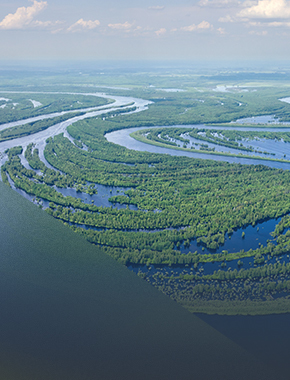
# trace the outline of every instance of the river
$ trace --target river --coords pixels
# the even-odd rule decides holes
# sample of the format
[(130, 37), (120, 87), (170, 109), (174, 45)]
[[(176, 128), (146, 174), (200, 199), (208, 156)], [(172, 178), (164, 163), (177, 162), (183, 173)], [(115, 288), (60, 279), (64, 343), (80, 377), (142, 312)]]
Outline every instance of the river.
[[(41, 132), (21, 138), (0, 143), (0, 164), (5, 162), (7, 157), (4, 153), (6, 149), (15, 146), (21, 145), (25, 148), (29, 143), (34, 142), (39, 150), (39, 154), (41, 159), (47, 166), (52, 168), (49, 163), (45, 160), (44, 151), (47, 137), (52, 137), (60, 133), (65, 133), (66, 136), (71, 139), (66, 130), (68, 126), (79, 120), (98, 116), (121, 108), (119, 107), (127, 108), (135, 106), (137, 112), (145, 110), (151, 102), (146, 100), (129, 97), (124, 97), (107, 95), (103, 93), (66, 93), (72, 95), (79, 95), (103, 97), (107, 99), (113, 99), (113, 103), (108, 105), (92, 108), (83, 109), (76, 111), (87, 112), (83, 115), (74, 117), (64, 122), (55, 125)], [(277, 162), (264, 159), (259, 160), (250, 158), (213, 155), (205, 153), (182, 151), (150, 145), (133, 139), (130, 135), (131, 133), (142, 129), (143, 128), (130, 128), (112, 132), (105, 135), (108, 141), (139, 151), (148, 151), (154, 153), (164, 153), (177, 156), (183, 156), (244, 164), (251, 164), (255, 165), (260, 164), (283, 169), (290, 170), (290, 163)], [(270, 232), (274, 230), (275, 226), (279, 221), (274, 220), (270, 220), (260, 224), (260, 231), (257, 233), (257, 227), (248, 226), (245, 230), (241, 229), (235, 231), (231, 237), (226, 236), (224, 245), (218, 248), (215, 252), (219, 253), (223, 250), (234, 252), (244, 248), (245, 251), (258, 248), (260, 244), (267, 245), (267, 240), (271, 238)], [(81, 199), (86, 203), (93, 203), (97, 206), (107, 207), (126, 208), (126, 205), (112, 204), (109, 200), (110, 196), (123, 194), (127, 189), (104, 186), (96, 184), (97, 194), (91, 195), (76, 191), (76, 189), (55, 189), (65, 196), (73, 196)], [(182, 245), (180, 249), (182, 253), (188, 253), (189, 251), (201, 253), (208, 253), (208, 250), (197, 244), (196, 240), (190, 241), (190, 247), (186, 248)], [(11, 183), (12, 187), (23, 196), (45, 208), (48, 207), (48, 202), (44, 200), (37, 201), (31, 196), (20, 190), (13, 187), (13, 183)], [(210, 129), (214, 129), (221, 130), (225, 127), (198, 125), (176, 125), (168, 128), (185, 127), (189, 128)], [(236, 127), (233, 123), (228, 129), (236, 130), (255, 131), (261, 131), (263, 128)], [(270, 132), (284, 132), (290, 130), (287, 126), (277, 127), (273, 128), (267, 127), (266, 130)], [(274, 117), (266, 116), (262, 116), (255, 119), (257, 123), (262, 121), (272, 123)], [(25, 124), (28, 120), (35, 121), (35, 119), (27, 119), (16, 122), (5, 124), (5, 128), (17, 125)], [(59, 114), (55, 113), (36, 117), (39, 120), (54, 117)], [(287, 145), (287, 150), (290, 144), (279, 141), (272, 145), (276, 150), (276, 144), (280, 145), (282, 144)], [(23, 165), (29, 167), (28, 163), (22, 153), (21, 160)], [(129, 205), (130, 209), (137, 210), (137, 206)], [(244, 239), (241, 234), (244, 230), (246, 235)], [(26, 92), (29, 94), (37, 94), (37, 92)], [(65, 94), (60, 91), (54, 94)], [(160, 128), (160, 126), (156, 126), (151, 128)], [(232, 265), (237, 266), (236, 261)], [(267, 140), (268, 145), (272, 143)], [(235, 149), (229, 151), (234, 153)], [(247, 259), (245, 263), (248, 267)]]
[[(21, 197), (9, 188), (0, 183), (0, 273), (0, 300), (1, 304), (0, 323), (0, 379), (27, 380), (35, 379), (48, 380), (174, 380), (178, 379), (191, 380), (193, 375), (200, 380), (214, 379), (219, 380), (244, 380), (277, 380), (277, 374), (264, 363), (260, 364), (252, 355), (232, 341), (143, 281), (107, 255)], [(209, 356), (211, 366), (207, 365)], [(284, 379), (282, 371), (279, 378)]]
[[(40, 157), (46, 164), (43, 153), (47, 139), (63, 132), (68, 138), (69, 136), (66, 131), (68, 126), (80, 120), (99, 116), (115, 110), (137, 107), (134, 112), (140, 112), (147, 109), (151, 101), (129, 97), (110, 95), (102, 93), (42, 92), (31, 92), (27, 91), (22, 93), (33, 94), (60, 94), (102, 97), (115, 101), (108, 105), (48, 114), (1, 125), (0, 130), (20, 125), (39, 120), (42, 120), (73, 112), (84, 112), (84, 115), (72, 117), (73, 118), (57, 124), (43, 131), (24, 137), (0, 143), (0, 166), (4, 163), (7, 158), (4, 153), (6, 149), (21, 145), (24, 149), (33, 141), (39, 150)], [(176, 156), (186, 156), (195, 158), (208, 159), (233, 163), (248, 164), (263, 164), (272, 167), (284, 169), (290, 169), (289, 163), (271, 161), (264, 159), (254, 159), (242, 157), (233, 157), (196, 152), (179, 151), (168, 148), (153, 146), (137, 141), (130, 136), (131, 133), (143, 129), (141, 128), (132, 128), (115, 131), (105, 135), (108, 141), (118, 144), (130, 149), (155, 153), (164, 153)], [(211, 127), (207, 126), (202, 125), (177, 125), (169, 127), (182, 127), (206, 129), (225, 129), (217, 126)], [(261, 131), (265, 129), (261, 128), (247, 128), (235, 127), (234, 125), (226, 128), (234, 130), (242, 130)], [(290, 128), (283, 127), (281, 128), (278, 127), (274, 128), (266, 128), (268, 132), (275, 131), (290, 131)], [(271, 122), (271, 117), (267, 116), (265, 120)], [(4, 93), (21, 93), (19, 92), (9, 91)], [(261, 117), (264, 121), (264, 116), (256, 118), (259, 121)], [(159, 128), (162, 126), (157, 126), (152, 128)], [(235, 153), (235, 149), (231, 152)]]
[[(1, 196), (0, 231), (1, 305), (0, 324), (0, 374), (2, 378), (12, 378), (16, 380), (36, 379), (53, 380), (91, 380), (170, 379), (229, 380), (254, 380), (287, 379), (288, 372), (287, 355), (289, 351), (289, 316), (228, 318), (199, 316), (207, 323), (186, 311), (81, 238), (0, 183)], [(97, 116), (111, 110), (97, 109), (33, 135), (0, 144), (0, 164), (5, 162), (4, 150), (19, 145), (25, 147), (33, 141), (43, 153), (46, 138), (65, 132), (68, 125), (83, 118)], [(139, 111), (147, 107), (148, 102), (139, 100), (133, 100)], [(189, 155), (161, 147), (159, 152), (177, 155)], [(139, 149), (156, 152), (158, 148), (145, 144)], [(233, 159), (233, 162), (258, 164), (256, 160), (243, 162), (247, 159)], [(200, 158), (229, 159), (216, 156), (200, 154)], [(126, 97), (118, 106), (129, 104), (133, 99)], [(257, 353), (262, 365), (254, 359)], [(118, 131), (124, 141), (124, 131)], [(263, 161), (270, 166), (275, 163)], [(232, 339), (245, 349), (241, 349)]]
[[(178, 150), (152, 145), (142, 142), (136, 140), (129, 135), (132, 133), (143, 129), (164, 128), (181, 128), (214, 129), (226, 129), (223, 127), (211, 126), (211, 127), (201, 124), (199, 125), (184, 125), (164, 126), (146, 127), (130, 128), (107, 133), (105, 136), (109, 142), (115, 143), (130, 149), (155, 153), (168, 154), (174, 156), (183, 156), (202, 159), (208, 159), (218, 161), (225, 161), (231, 163), (236, 163), (248, 165), (260, 165), (262, 164), (270, 167), (288, 170), (290, 169), (290, 163), (284, 162), (266, 160), (266, 158), (256, 159), (241, 157), (235, 157), (223, 155), (218, 155), (205, 153), (198, 151), (195, 152)], [(284, 127), (280, 128), (254, 128), (244, 127), (246, 128), (236, 127), (231, 125), (226, 128), (230, 130), (261, 131), (265, 130), (268, 131), (285, 132), (290, 131), (290, 127), (288, 128)], [(233, 149), (228, 151), (231, 153), (236, 154), (235, 149)], [(270, 149), (270, 140), (266, 141)], [(227, 148), (223, 148), (224, 152)], [(287, 148), (289, 150), (288, 145)]]
[[(47, 139), (61, 133), (65, 133), (68, 126), (80, 120), (99, 116), (110, 112), (129, 108), (136, 107), (136, 111), (132, 112), (140, 112), (146, 109), (151, 102), (146, 100), (131, 97), (113, 96), (102, 93), (78, 93), (46, 92), (43, 94), (61, 94), (103, 97), (107, 99), (112, 99), (114, 103), (103, 106), (75, 110), (75, 112), (85, 112), (85, 115), (75, 116), (70, 119), (55, 125), (42, 131), (23, 137), (7, 141), (0, 142), (0, 166), (4, 163), (7, 158), (8, 157), (4, 154), (5, 150), (9, 149), (15, 146), (21, 146), (25, 149), (31, 142), (35, 143), (35, 147), (39, 149), (39, 154), (41, 159), (45, 158), (43, 154)], [(19, 125), (23, 125), (33, 121), (46, 119), (61, 115), (65, 113), (70, 113), (74, 110), (70, 110), (63, 113), (56, 113), (38, 116), (34, 118), (26, 119), (15, 122), (5, 124), (0, 126), (0, 130), (13, 127)], [(21, 93), (34, 94), (41, 93), (43, 92), (21, 92)], [(18, 93), (20, 92), (6, 92), (9, 93)]]

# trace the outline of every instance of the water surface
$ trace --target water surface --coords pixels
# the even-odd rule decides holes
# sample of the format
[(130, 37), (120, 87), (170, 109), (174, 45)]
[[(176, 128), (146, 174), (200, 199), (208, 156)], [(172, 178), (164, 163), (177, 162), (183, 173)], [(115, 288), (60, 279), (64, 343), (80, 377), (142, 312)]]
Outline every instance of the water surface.
[[(226, 129), (222, 127), (200, 125), (174, 125), (176, 126), (160, 127), (162, 126), (150, 127), (143, 127), (123, 129), (108, 133), (105, 136), (108, 141), (125, 147), (129, 149), (140, 151), (145, 151), (155, 153), (168, 154), (172, 156), (183, 156), (201, 159), (208, 159), (216, 161), (223, 161), (231, 163), (236, 163), (248, 165), (265, 165), (270, 167), (288, 170), (290, 169), (290, 163), (285, 162), (271, 161), (265, 158), (257, 159), (241, 157), (235, 157), (211, 154), (197, 150), (195, 151), (186, 151), (178, 150), (152, 145), (138, 141), (131, 137), (130, 134), (139, 130), (157, 128), (189, 128), (212, 129)], [(258, 128), (254, 128), (228, 127), (228, 129), (241, 130), (261, 131), (264, 129)], [(267, 131), (274, 131), (278, 132), (281, 131), (286, 132), (288, 128), (266, 128)], [(232, 153), (236, 154), (234, 148)], [(287, 143), (287, 149), (289, 149)], [(286, 142), (285, 147), (286, 149)]]
[(281, 373), (277, 375), (262, 359), (261, 365), (252, 355), (193, 315), (188, 312), (76, 234), (0, 182), (0, 299), (1, 305), (0, 322), (0, 374), (2, 379), (25, 380), (37, 379), (46, 380), (149, 380), (174, 380), (179, 379), (192, 380), (193, 376), (200, 380), (216, 379), (221, 380), (261, 380), (288, 379)]

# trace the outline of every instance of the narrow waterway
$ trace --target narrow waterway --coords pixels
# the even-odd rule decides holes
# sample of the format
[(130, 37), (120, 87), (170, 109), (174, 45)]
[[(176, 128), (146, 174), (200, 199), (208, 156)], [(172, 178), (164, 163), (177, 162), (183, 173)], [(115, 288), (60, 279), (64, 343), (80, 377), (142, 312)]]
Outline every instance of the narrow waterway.
[(134, 205), (128, 205), (124, 204), (114, 203), (109, 200), (112, 196), (125, 195), (125, 192), (131, 188), (116, 187), (114, 186), (106, 186), (98, 184), (95, 184), (94, 187), (98, 193), (91, 195), (87, 193), (79, 191), (73, 188), (63, 188), (53, 187), (64, 196), (69, 196), (80, 199), (85, 203), (89, 204), (93, 204), (100, 207), (110, 207), (120, 209), (126, 209), (127, 207), (131, 210), (138, 210), (138, 207)]
[[(217, 155), (199, 151), (185, 151), (151, 145), (146, 143), (135, 140), (130, 134), (143, 129), (164, 128), (183, 128), (214, 129), (219, 130), (226, 129), (223, 127), (211, 126), (207, 126), (200, 124), (202, 125), (183, 125), (146, 127), (130, 128), (107, 133), (105, 136), (109, 142), (115, 143), (130, 149), (140, 151), (145, 151), (155, 153), (168, 154), (174, 156), (183, 156), (202, 159), (208, 159), (216, 161), (223, 161), (231, 163), (236, 163), (248, 165), (265, 165), (270, 167), (288, 170), (290, 169), (290, 163), (277, 161), (272, 161), (268, 160), (264, 157), (257, 159), (242, 157), (235, 157), (223, 155)], [(226, 128), (229, 130), (259, 131), (280, 132), (290, 132), (290, 127), (262, 128), (258, 127), (256, 128), (244, 127), (246, 128), (236, 127), (234, 125)], [(285, 146), (285, 150), (290, 156), (290, 144), (284, 142)], [(267, 145), (268, 149), (272, 149), (271, 140), (264, 141)], [(236, 154), (235, 149), (224, 148), (223, 151), (227, 150), (231, 153)], [(257, 144), (261, 144), (261, 140), (260, 142)], [(276, 149), (274, 144), (274, 150)]]
[[(102, 252), (79, 237), (0, 183), (1, 195), (0, 233), (1, 249), (0, 260), (1, 280), (0, 374), (2, 378), (55, 380), (136, 379), (190, 379), (195, 377), (201, 380), (215, 379), (220, 380), (277, 380), (288, 379), (289, 325), (289, 315), (262, 317), (232, 317), (200, 316), (205, 322), (187, 312), (155, 289), (150, 287)], [(65, 131), (67, 125), (62, 123), (41, 133), (0, 145), (0, 166), (8, 158), (2, 153), (8, 148), (19, 145), (26, 146), (33, 141), (43, 151), (46, 138)], [(261, 363), (254, 359), (258, 352)], [(159, 148), (151, 147), (154, 154)], [(169, 154), (179, 152), (168, 149)], [(200, 158), (207, 158), (205, 154), (200, 154)], [(88, 117), (96, 114), (89, 112)], [(233, 340), (246, 350), (241, 349)], [(209, 154), (209, 159), (216, 159)]]
[(180, 246), (181, 253), (196, 252), (201, 254), (210, 253), (222, 253), (223, 250), (227, 250), (229, 252), (238, 252), (242, 250), (247, 251), (251, 249), (255, 250), (261, 245), (266, 246), (268, 241), (268, 240), (273, 241), (273, 237), (271, 236), (271, 232), (275, 231), (275, 226), (280, 222), (281, 218), (272, 219), (259, 223), (255, 226), (250, 225), (233, 231), (231, 235), (225, 234), (225, 243), (215, 250), (211, 250), (207, 249), (201, 244), (197, 243), (197, 240), (191, 241), (189, 247)]
[[(25, 149), (32, 142), (34, 143), (36, 148), (38, 148), (40, 157), (45, 163), (47, 165), (43, 154), (46, 143), (46, 141), (49, 137), (53, 137), (61, 133), (65, 133), (68, 126), (80, 120), (99, 116), (114, 111), (127, 109), (130, 111), (131, 107), (136, 107), (135, 112), (140, 112), (147, 109), (148, 105), (152, 102), (146, 100), (129, 97), (116, 96), (112, 95), (107, 95), (103, 93), (73, 93), (51, 92), (45, 92), (42, 94), (61, 94), (103, 97), (107, 99), (112, 99), (114, 102), (104, 106), (67, 111), (67, 113), (76, 112), (86, 112), (82, 115), (73, 117), (70, 119), (50, 127), (45, 130), (23, 137), (7, 141), (0, 142), (0, 166), (3, 165), (7, 157), (4, 152), (8, 149), (17, 146), (21, 146)], [(57, 116), (55, 113), (54, 114), (42, 115), (35, 118), (20, 120), (16, 122), (5, 124), (0, 126), (0, 130), (13, 127), (19, 125), (23, 125), (31, 121), (42, 120)], [(31, 93), (36, 94), (42, 92), (23, 92), (29, 94)], [(10, 92), (13, 93), (20, 93), (18, 92)]]
[[(109, 133), (105, 136), (110, 141), (125, 146), (130, 149), (141, 150), (184, 156), (203, 158), (207, 158), (216, 160), (248, 164), (265, 164), (272, 167), (276, 167), (286, 169), (290, 169), (290, 164), (281, 162), (274, 162), (266, 160), (256, 160), (247, 158), (237, 157), (218, 156), (197, 152), (177, 151), (169, 148), (165, 148), (154, 146), (137, 141), (130, 137), (130, 133), (143, 128), (130, 128)], [(280, 221), (273, 220), (267, 221), (256, 227), (249, 226), (244, 229), (240, 229), (236, 231), (230, 236), (226, 235), (224, 244), (213, 252), (220, 253), (224, 250), (231, 252), (237, 252), (243, 249), (246, 251), (257, 248), (261, 245), (266, 245), (268, 240), (272, 239), (270, 234), (274, 229), (276, 224)], [(101, 106), (92, 112), (92, 108), (81, 111), (88, 111), (85, 115), (75, 117), (64, 122), (51, 127), (44, 131), (22, 138), (0, 143), (0, 149), (2, 160), (2, 164), (7, 159), (4, 154), (4, 150), (13, 146), (21, 145), (25, 147), (32, 141), (35, 143), (39, 150), (40, 158), (49, 167), (54, 169), (45, 159), (43, 153), (47, 138), (63, 132), (67, 133), (66, 128), (73, 123), (84, 118), (93, 117), (111, 111), (112, 109), (104, 109), (108, 106)], [(70, 196), (81, 199), (85, 203), (93, 204), (104, 207), (124, 208), (128, 205), (114, 204), (109, 201), (109, 197), (117, 195), (122, 195), (129, 189), (105, 186), (96, 184), (97, 194), (92, 195), (70, 188), (65, 189), (61, 188), (54, 188), (64, 196)], [(115, 98), (112, 107), (124, 106), (133, 102), (138, 111), (144, 110), (150, 102), (139, 99), (127, 97), (115, 97), (99, 93), (89, 94), (81, 94), (79, 95), (96, 96), (102, 96), (106, 98)], [(211, 253), (194, 239), (187, 248), (182, 244), (178, 249), (183, 253), (193, 252), (204, 253)], [(20, 189), (15, 189), (25, 197), (45, 208), (48, 206), (48, 202), (43, 200), (37, 200)], [(264, 130), (261, 128), (237, 127), (233, 125), (228, 129), (251, 131), (259, 131)], [(220, 130), (225, 127), (216, 127), (201, 125), (185, 126), (189, 128), (214, 129)], [(271, 128), (267, 127), (266, 130), (272, 132), (286, 132), (289, 128), (281, 127)], [(271, 123), (274, 119), (268, 116), (266, 117), (255, 118), (257, 122), (263, 121)], [(21, 156), (22, 163), (28, 168), (30, 168), (23, 154)], [(139, 210), (135, 205), (129, 205), (129, 209), (134, 210)], [(279, 141), (275, 144), (279, 145), (283, 144), (288, 147), (290, 144)], [(43, 115), (42, 118), (50, 117), (52, 115)], [(267, 144), (271, 144), (271, 141), (267, 140)], [(175, 128), (184, 126), (172, 126)], [(245, 237), (241, 236), (244, 231)], [(16, 124), (12, 123), (9, 125), (13, 126)], [(21, 123), (26, 121), (18, 121)]]

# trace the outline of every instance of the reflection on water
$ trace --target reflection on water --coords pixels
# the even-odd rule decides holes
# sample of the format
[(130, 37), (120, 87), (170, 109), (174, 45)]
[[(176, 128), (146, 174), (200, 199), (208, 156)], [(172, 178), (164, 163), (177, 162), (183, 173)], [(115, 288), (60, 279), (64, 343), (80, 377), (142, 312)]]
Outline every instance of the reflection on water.
[[(215, 262), (199, 263), (196, 267), (193, 263), (186, 266), (183, 265), (179, 266), (178, 264), (169, 266), (167, 265), (149, 265), (151, 266), (135, 264), (128, 265), (129, 270), (133, 271), (136, 274), (140, 272), (144, 273), (150, 277), (157, 273), (161, 273), (165, 275), (172, 275), (176, 277), (182, 274), (197, 274), (201, 276), (204, 275), (210, 275), (218, 271), (222, 271), (226, 272), (230, 270), (234, 270), (247, 269), (258, 267), (259, 265), (254, 263), (254, 257), (245, 257), (247, 258), (238, 259), (225, 262), (219, 261)], [(284, 264), (290, 263), (289, 254), (285, 254), (278, 257), (270, 257), (265, 260), (264, 264), (273, 264), (277, 263), (281, 264), (286, 263)]]
[[(267, 246), (268, 240), (274, 240), (270, 234), (274, 230), (276, 225), (280, 222), (281, 218), (276, 219), (271, 219), (261, 223), (259, 223), (255, 226), (250, 225), (244, 228), (240, 228), (234, 231), (232, 235), (226, 234), (225, 239), (225, 243), (216, 250), (208, 250), (200, 244), (198, 244), (196, 240), (191, 241), (190, 246), (188, 247), (181, 246), (180, 249), (182, 253), (194, 252), (196, 251), (201, 254), (208, 253), (220, 253), (224, 250), (227, 250), (229, 252), (238, 252), (242, 250), (247, 251), (251, 249), (255, 250), (261, 245)], [(241, 235), (244, 231), (244, 237)]]
[(49, 206), (49, 201), (45, 200), (41, 198), (36, 197), (27, 193), (23, 190), (15, 187), (14, 183), (10, 177), (8, 173), (6, 173), (8, 180), (9, 183), (12, 189), (25, 198), (30, 201), (44, 209), (48, 208)]
[[(134, 205), (121, 204), (117, 203), (113, 203), (109, 200), (112, 196), (121, 195), (125, 195), (125, 192), (131, 188), (129, 188), (110, 186), (106, 186), (98, 184), (95, 184), (95, 188), (97, 191), (97, 193), (91, 195), (87, 193), (79, 191), (73, 188), (62, 188), (55, 186), (53, 186), (54, 189), (65, 197), (70, 196), (75, 198), (80, 199), (87, 204), (93, 204), (99, 207), (110, 207), (119, 209), (123, 209), (138, 210), (138, 207)], [(14, 183), (9, 176), (7, 172), (6, 174), (11, 188), (21, 195), (25, 198), (38, 205), (45, 209), (49, 207), (49, 201), (33, 196), (27, 193), (23, 190), (15, 187)]]
[[(258, 367), (245, 352), (228, 340), (151, 288), (102, 253), (66, 229), (56, 221), (28, 206), (23, 199), (19, 199), (1, 184), (1, 226), (0, 284), (1, 314), (0, 337), (0, 369), (4, 368), (3, 362), (20, 372), (13, 379), (44, 379), (63, 380), (152, 379), (192, 379), (193, 375), (200, 380), (225, 380), (234, 379), (239, 380), (282, 379), (281, 366), (275, 369), (275, 376), (268, 371), (267, 364)], [(84, 193), (76, 193), (76, 189), (57, 189), (89, 202), (94, 201), (109, 204), (109, 196), (121, 194), (99, 187), (96, 199)], [(271, 363), (270, 350), (266, 351), (263, 338), (268, 327), (264, 325), (263, 335), (255, 345), (256, 351), (263, 345), (262, 361), (267, 356), (267, 363)], [(242, 343), (247, 349), (252, 346), (253, 336), (245, 329)], [(289, 352), (289, 339), (283, 349)], [(288, 328), (289, 318), (284, 321), (284, 328)], [(243, 321), (243, 327), (251, 325)], [(275, 355), (280, 352), (278, 346)]]
[(288, 367), (288, 359), (290, 336), (290, 331), (288, 327), (290, 322), (290, 314), (262, 316), (225, 316), (198, 314), (201, 319), (219, 331), (237, 342), (254, 355), (272, 364), (276, 369), (276, 377), (279, 379), (287, 374)]
[[(283, 141), (273, 140), (268, 139), (252, 140), (240, 140), (244, 147), (249, 148), (248, 151), (236, 148), (232, 148), (217, 144), (206, 141), (200, 140), (192, 137), (187, 134), (181, 134), (181, 137), (189, 140), (189, 144), (185, 147), (195, 149), (200, 149), (201, 145), (206, 145), (210, 149), (216, 152), (219, 152), (235, 154), (247, 155), (259, 157), (267, 159), (268, 157), (278, 159), (282, 159), (284, 158), (289, 159), (290, 155), (290, 144)], [(183, 147), (184, 143), (178, 139), (174, 140), (172, 139), (179, 147)]]
[[(290, 170), (290, 163), (285, 162), (271, 161), (262, 158), (258, 159), (247, 158), (240, 156), (234, 157), (219, 155), (209, 154), (205, 152), (201, 152), (200, 150), (192, 151), (186, 151), (178, 150), (152, 145), (142, 142), (136, 140), (129, 135), (132, 133), (143, 129), (162, 128), (186, 128), (215, 129), (219, 130), (225, 128), (223, 127), (196, 125), (190, 125), (186, 126), (182, 125), (174, 125), (176, 126), (164, 127), (160, 126), (154, 127), (146, 127), (132, 128), (110, 132), (105, 135), (108, 141), (125, 147), (129, 149), (140, 151), (144, 151), (156, 153), (168, 154), (174, 156), (183, 156), (202, 159), (208, 159), (216, 161), (225, 161), (231, 163), (236, 163), (248, 165), (265, 165), (269, 167), (277, 168), (286, 170)], [(227, 129), (251, 131), (263, 131), (263, 128), (249, 128), (229, 127)], [(267, 128), (266, 130), (270, 132), (274, 131), (278, 132), (282, 131), (285, 132), (289, 130), (286, 128)], [(285, 142), (285, 149), (289, 146)]]
[(244, 118), (238, 119), (231, 123), (244, 124), (286, 124), (286, 125), (290, 123), (290, 122), (281, 122), (279, 118), (274, 115), (260, 115), (262, 116), (257, 116)]
[[(1, 320), (0, 329), (0, 378), (18, 380), (111, 380), (116, 379), (137, 380), (177, 380), (192, 380), (193, 372), (198, 380), (220, 380), (277, 380), (267, 363), (260, 364), (249, 354), (227, 338), (150, 286), (94, 246), (90, 244), (57, 221), (39, 210), (0, 182), (0, 225), (0, 266), (1, 270), (0, 283)], [(210, 366), (206, 365), (210, 356)]]
[(121, 195), (125, 195), (126, 190), (127, 191), (131, 189), (129, 188), (111, 186), (107, 186), (99, 184), (95, 184), (95, 189), (97, 189), (97, 194), (90, 194), (79, 191), (73, 188), (61, 188), (54, 186), (54, 188), (64, 196), (71, 196), (80, 199), (85, 203), (89, 204), (93, 204), (100, 207), (111, 207), (119, 209), (123, 209), (128, 207), (131, 210), (138, 210), (138, 207), (134, 205), (130, 205), (115, 203), (110, 202), (109, 199), (113, 196)]

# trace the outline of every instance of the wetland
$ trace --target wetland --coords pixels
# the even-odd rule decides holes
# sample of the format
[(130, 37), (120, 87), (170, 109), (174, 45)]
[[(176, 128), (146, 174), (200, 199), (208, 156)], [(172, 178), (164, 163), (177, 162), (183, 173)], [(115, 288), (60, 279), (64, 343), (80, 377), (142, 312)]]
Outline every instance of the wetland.
[[(106, 93), (88, 93), (88, 86), (71, 87), (66, 93), (59, 86), (54, 92), (36, 89), (32, 92), (3, 90), (3, 101), (8, 106), (1, 108), (5, 141), (0, 142), (1, 158), (1, 177), (4, 182), (114, 258), (136, 272), (153, 285), (193, 312), (241, 313), (260, 314), (288, 312), (288, 261), (289, 245), (288, 216), (290, 212), (289, 183), (289, 105), (286, 101), (288, 92), (277, 85), (264, 87), (258, 85), (246, 92), (237, 87), (227, 87), (227, 92), (213, 91), (200, 82), (199, 87), (186, 85), (181, 81), (180, 86), (171, 86), (180, 91), (165, 91), (159, 86), (128, 88), (109, 86)], [(11, 104), (26, 105), (29, 101), (31, 109), (22, 120), (13, 120)], [(182, 268), (182, 279), (179, 272), (170, 277), (170, 282), (162, 272), (151, 272), (150, 268)], [(269, 274), (264, 282), (258, 284), (259, 270)], [(235, 291), (229, 291), (224, 285), (229, 280), (235, 282)], [(216, 295), (210, 291), (218, 281), (222, 290)], [(253, 276), (252, 270), (256, 270), (253, 283), (244, 290), (249, 277)], [(59, 121), (55, 112), (65, 112), (66, 120)], [(275, 285), (268, 286), (269, 281)]]
[[(22, 76), (11, 86), (10, 80), (1, 84), (0, 114), (1, 130), (6, 136), (0, 144), (1, 188), (1, 299), (3, 311), (1, 316), (0, 373), (14, 378), (73, 379), (117, 378), (192, 379), (193, 372), (200, 379), (218, 378), (280, 379), (288, 377), (287, 354), (289, 350), (290, 240), (289, 135), (290, 105), (285, 101), (290, 93), (288, 82), (257, 80), (252, 84), (236, 76), (234, 82), (194, 75), (164, 77), (164, 72), (159, 75), (84, 76), (68, 81), (67, 77), (45, 80), (41, 78), (32, 83)], [(255, 362), (257, 356), (262, 364)]]

